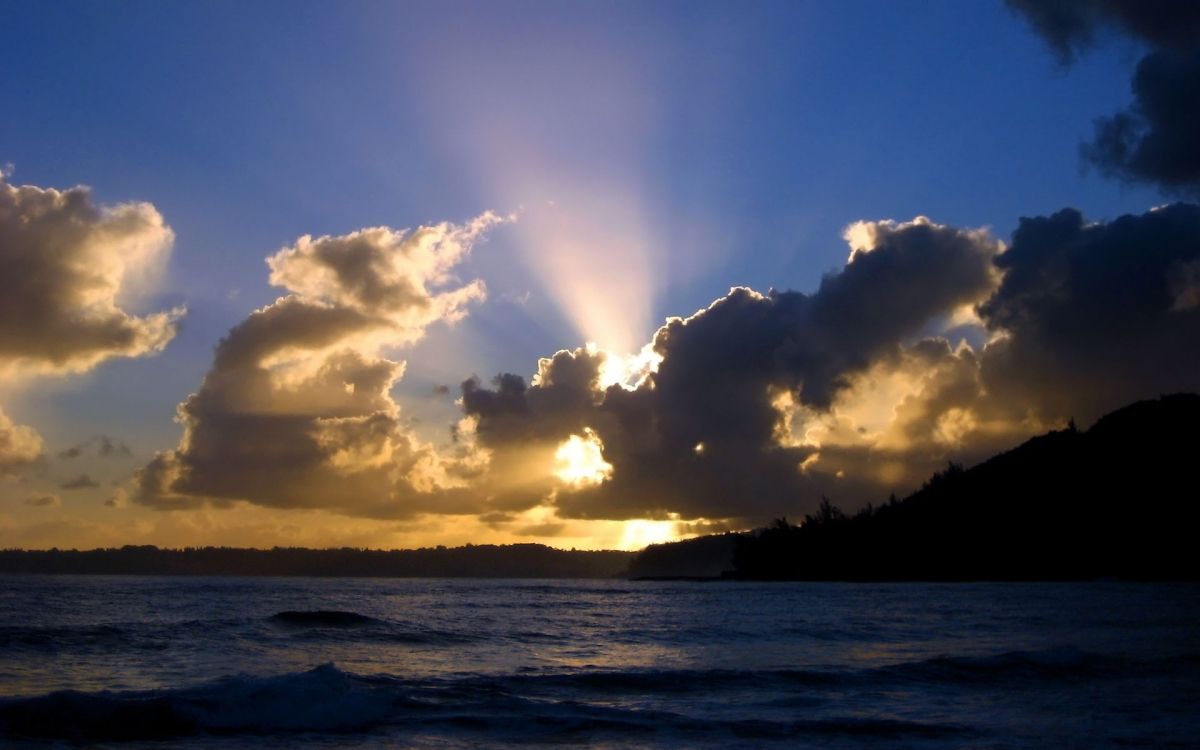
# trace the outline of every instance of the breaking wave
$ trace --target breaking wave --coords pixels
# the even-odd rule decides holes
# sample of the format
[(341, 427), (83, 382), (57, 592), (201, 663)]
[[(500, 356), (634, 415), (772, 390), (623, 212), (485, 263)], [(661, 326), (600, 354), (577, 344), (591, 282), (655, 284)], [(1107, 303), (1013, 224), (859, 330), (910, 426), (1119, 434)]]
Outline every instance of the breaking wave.
[[(667, 711), (622, 707), (606, 697), (756, 690), (764, 692), (764, 706), (788, 704), (777, 696), (790, 695), (794, 706), (807, 692), (887, 688), (891, 682), (919, 680), (952, 686), (1013, 678), (1048, 680), (1099, 676), (1110, 670), (1129, 670), (1128, 664), (1073, 649), (1052, 650), (923, 660), (866, 670), (593, 670), (526, 674), (466, 675), (413, 679), (384, 675), (359, 675), (325, 664), (304, 672), (269, 676), (232, 676), (199, 686), (135, 692), (56, 692), (41, 696), (0, 700), (0, 735), (12, 738), (90, 742), (162, 739), (198, 734), (339, 733), (364, 731), (385, 725), (409, 729), (434, 726), (521, 740), (528, 732), (559, 739), (579, 732), (610, 735), (669, 733), (683, 737), (786, 738), (827, 735), (898, 737), (928, 737), (971, 732), (971, 727), (877, 717), (833, 716), (776, 720), (687, 716)], [(332, 617), (333, 623), (360, 622), (355, 618)], [(362, 617), (368, 626), (380, 622)]]

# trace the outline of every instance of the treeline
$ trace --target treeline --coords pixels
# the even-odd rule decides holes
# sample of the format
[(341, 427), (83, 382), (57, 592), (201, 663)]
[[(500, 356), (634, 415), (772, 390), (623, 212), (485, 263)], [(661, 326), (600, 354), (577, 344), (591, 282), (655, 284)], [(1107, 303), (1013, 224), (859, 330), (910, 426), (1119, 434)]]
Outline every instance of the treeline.
[(560, 550), (535, 543), (504, 545), (470, 545), (452, 548), (441, 547), (391, 551), (350, 548), (324, 549), (290, 548), (256, 549), (217, 547), (162, 549), (152, 546), (131, 546), (83, 551), (71, 550), (0, 550), (0, 573), (279, 576), (547, 578), (608, 578), (624, 576), (632, 557), (632, 552)]
[[(1072, 426), (1035, 438), (968, 470), (953, 463), (910, 496), (846, 515), (827, 499), (798, 525), (782, 518), (761, 530), (724, 539), (713, 549), (731, 548), (725, 560), (725, 578), (764, 580), (1084, 580), (1100, 578), (1174, 580), (1200, 580), (1200, 556), (1196, 553), (1200, 524), (1200, 491), (1195, 464), (1200, 446), (1200, 395), (1182, 394), (1139, 403), (1111, 413), (1084, 433)], [(630, 567), (637, 572), (657, 558), (683, 560), (702, 549), (694, 539), (673, 552), (649, 548)]]
[(732, 559), (737, 541), (752, 532), (728, 532), (723, 534), (703, 536), (678, 542), (654, 544), (647, 547), (633, 558), (629, 567), (629, 577), (635, 579), (667, 579), (712, 578), (730, 575)]

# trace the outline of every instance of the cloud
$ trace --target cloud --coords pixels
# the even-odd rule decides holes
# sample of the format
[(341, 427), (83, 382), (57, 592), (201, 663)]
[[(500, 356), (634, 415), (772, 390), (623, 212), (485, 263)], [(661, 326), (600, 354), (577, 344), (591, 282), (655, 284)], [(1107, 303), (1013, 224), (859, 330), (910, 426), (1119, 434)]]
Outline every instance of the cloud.
[(437, 320), (456, 320), (464, 316), (466, 303), (483, 298), (483, 282), (475, 281), (450, 290), (431, 294), (430, 287), (444, 287), (453, 280), (451, 271), (465, 258), (477, 236), (502, 219), (487, 213), (462, 227), (446, 224), (399, 232), (385, 227), (368, 228), (339, 237), (301, 237), (294, 246), (282, 250), (267, 259), (271, 284), (291, 290), (299, 298), (319, 301), (336, 309), (350, 309), (386, 320), (394, 330), (388, 334), (390, 345), (410, 343), (421, 336), (427, 326)]
[(997, 260), (1005, 281), (980, 311), (988, 327), (1004, 336), (986, 349), (983, 365), (984, 383), (993, 397), (1046, 413), (1069, 414), (1086, 421), (1127, 402), (1170, 392), (1200, 389), (1200, 310), (1188, 304), (1200, 254), (1200, 206), (1178, 204), (1102, 223), (1086, 223), (1078, 211), (1067, 209), (1048, 217), (1023, 219), (1014, 234), (1011, 248)]
[(127, 458), (132, 456), (132, 450), (128, 445), (118, 439), (103, 435), (99, 435), (69, 447), (59, 452), (58, 457), (64, 460), (69, 460), (81, 457), (94, 448), (94, 455), (99, 458), (114, 458), (123, 457)]
[(1132, 83), (1134, 104), (1110, 116), (1096, 119), (1094, 139), (1080, 148), (1084, 160), (1105, 175), (1126, 181), (1156, 184), (1168, 192), (1200, 195), (1200, 154), (1196, 133), (1200, 131), (1200, 105), (1194, 92), (1200, 89), (1200, 3), (1181, 1), (1109, 0), (1007, 0), (1010, 7), (1024, 17), (1047, 42), (1061, 63), (1068, 64), (1094, 44), (1098, 33), (1104, 29), (1123, 33), (1149, 46), (1152, 51), (1139, 61)]
[[(502, 373), (487, 387), (476, 377), (462, 383), (463, 443), (483, 456), (475, 486), (495, 509), (511, 512), (545, 506), (559, 518), (676, 520), (686, 525), (752, 525), (777, 515), (810, 512), (824, 493), (851, 507), (910, 490), (949, 461), (976, 462), (1033, 434), (1064, 425), (1070, 416), (1088, 422), (1125, 403), (1165, 392), (1200, 389), (1200, 283), (1200, 207), (1180, 204), (1106, 222), (1089, 223), (1075, 210), (1022, 220), (1008, 248), (983, 231), (940, 226), (929, 221), (855, 223), (845, 232), (852, 251), (844, 269), (825, 278), (813, 294), (736, 289), (687, 319), (670, 319), (653, 337), (657, 366), (633, 385), (604, 375), (620, 357), (588, 346), (541, 360), (533, 380)], [(947, 340), (945, 333), (973, 329), (975, 345)], [(567, 452), (578, 458), (567, 472), (558, 464)]]
[(150, 272), (163, 266), (174, 236), (152, 204), (129, 203), (106, 207), (93, 204), (89, 189), (80, 186), (65, 191), (12, 185), (0, 174), (0, 370), (11, 372), (56, 373), (85, 371), (107, 358), (122, 356), (134, 357), (158, 352), (173, 338), (182, 309), (137, 316), (121, 307)]
[(1200, 6), (1189, 0), (1006, 0), (1008, 6), (1027, 20), (1035, 31), (1042, 36), (1062, 63), (1069, 63), (1096, 43), (1097, 34), (1106, 30), (1119, 31), (1155, 47), (1170, 49), (1193, 49), (1200, 38)]
[[(153, 205), (138, 202), (102, 207), (93, 202), (88, 188), (76, 187), (64, 191), (28, 185), (16, 186), (0, 170), (0, 382), (10, 382), (36, 375), (83, 372), (114, 356), (136, 357), (158, 352), (173, 338), (182, 309), (139, 316), (126, 310), (129, 301), (142, 292), (165, 263), (174, 236)], [(42, 440), (33, 428), (14, 424), (0, 411), (0, 475), (18, 474), (42, 456)]]
[(61, 500), (59, 496), (51, 493), (38, 493), (26, 497), (23, 501), (25, 505), (33, 507), (61, 507)]
[(199, 390), (178, 407), (185, 433), (177, 449), (162, 453), (136, 474), (133, 501), (163, 509), (227, 505), (238, 500), (276, 508), (326, 508), (353, 515), (387, 518), (405, 516), (431, 508), (455, 510), (455, 494), (462, 482), (455, 456), (443, 456), (411, 434), (390, 391), (404, 371), (404, 362), (386, 358), (382, 352), (418, 341), (435, 322), (453, 323), (486, 294), (481, 281), (457, 282), (452, 273), (487, 229), (505, 220), (489, 213), (463, 225), (441, 224), (404, 232), (377, 226), (340, 236), (304, 237), (267, 259), (272, 283), (290, 292), (237, 324), (217, 346), (213, 364)]
[(66, 490), (98, 488), (101, 484), (87, 474), (81, 474), (61, 483), (59, 487)]
[(1200, 98), (1193, 93), (1200, 90), (1200, 51), (1186, 53), (1156, 52), (1143, 58), (1138, 65), (1133, 81), (1134, 105), (1112, 116), (1097, 119), (1094, 140), (1082, 147), (1083, 158), (1106, 175), (1127, 181), (1156, 183), (1170, 190), (1200, 195), (1200, 110)]
[(114, 490), (113, 494), (104, 501), (104, 505), (109, 508), (120, 509), (128, 507), (129, 503), (129, 495), (127, 490), (123, 487), (119, 487)]
[(15, 475), (22, 473), (24, 469), (35, 463), (42, 457), (43, 441), (35, 430), (27, 426), (16, 424), (0, 409), (0, 477)]
[[(1000, 280), (992, 262), (1003, 246), (984, 231), (952, 229), (921, 218), (910, 222), (857, 223), (846, 231), (853, 250), (845, 269), (824, 279), (815, 293), (775, 292), (765, 295), (739, 287), (688, 319), (671, 318), (653, 337), (658, 368), (633, 388), (603, 384), (603, 375), (614, 355), (589, 348), (561, 352), (540, 362), (537, 374), (528, 386), (519, 375), (499, 375), (487, 389), (475, 378), (463, 383), (461, 404), (472, 427), (471, 439), (488, 454), (488, 469), (480, 484), (499, 508), (522, 509), (551, 500), (562, 517), (612, 519), (646, 517), (665, 519), (759, 518), (797, 504), (828, 478), (804, 473), (800, 467), (818, 448), (781, 439), (784, 395), (803, 408), (826, 413), (859, 375), (879, 361), (901, 357), (904, 343), (936, 320), (950, 320), (956, 310), (984, 300)], [(552, 467), (559, 447), (594, 434), (612, 474), (606, 481), (581, 483), (531, 480), (531, 467)]]

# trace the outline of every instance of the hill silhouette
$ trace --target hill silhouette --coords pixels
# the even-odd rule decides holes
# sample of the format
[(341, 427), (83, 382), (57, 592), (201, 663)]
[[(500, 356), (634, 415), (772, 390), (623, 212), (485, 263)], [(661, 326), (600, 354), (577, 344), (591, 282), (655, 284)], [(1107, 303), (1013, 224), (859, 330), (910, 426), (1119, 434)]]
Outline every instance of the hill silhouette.
[[(780, 518), (763, 530), (734, 536), (724, 577), (759, 580), (1067, 580), (1099, 578), (1193, 580), (1200, 578), (1200, 563), (1195, 553), (1200, 507), (1196, 467), (1200, 413), (1200, 394), (1178, 394), (1133, 404), (1103, 417), (1085, 433), (1072, 426), (1042, 435), (967, 470), (953, 463), (910, 496), (848, 516), (827, 500), (798, 526)], [(655, 561), (689, 559), (682, 546), (678, 551), (647, 549), (630, 566), (634, 575), (652, 575)], [(698, 540), (690, 540), (691, 552), (699, 551)]]
[(702, 536), (677, 542), (654, 544), (647, 547), (635, 556), (629, 565), (629, 577), (636, 579), (671, 579), (720, 577), (729, 570), (736, 543), (745, 533), (728, 532), (723, 534)]

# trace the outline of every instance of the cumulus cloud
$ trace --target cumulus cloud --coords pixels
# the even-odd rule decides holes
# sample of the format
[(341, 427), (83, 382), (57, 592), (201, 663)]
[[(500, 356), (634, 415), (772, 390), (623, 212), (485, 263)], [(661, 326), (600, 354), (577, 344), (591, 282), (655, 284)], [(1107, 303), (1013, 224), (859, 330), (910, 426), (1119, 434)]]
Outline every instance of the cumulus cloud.
[[(471, 513), (489, 527), (542, 536), (568, 532), (573, 519), (654, 519), (687, 528), (736, 527), (811, 511), (824, 494), (849, 507), (906, 492), (948, 461), (973, 462), (1074, 417), (1084, 423), (1123, 403), (1163, 392), (1200, 389), (1200, 293), (1200, 207), (1175, 205), (1105, 223), (1089, 223), (1075, 210), (1022, 220), (1008, 247), (984, 230), (953, 228), (924, 219), (854, 223), (845, 230), (850, 258), (811, 293), (735, 289), (688, 318), (669, 318), (642, 353), (626, 357), (589, 345), (541, 359), (531, 379), (513, 374), (463, 381), (452, 445), (435, 446), (416, 439), (390, 393), (405, 364), (386, 355), (389, 348), (414, 342), (435, 322), (458, 320), (483, 293), (481, 284), (455, 280), (453, 269), (497, 217), (406, 232), (381, 229), (300, 241), (268, 259), (272, 280), (288, 293), (250, 316), (226, 335), (199, 390), (178, 407), (184, 433), (178, 448), (160, 454), (139, 472), (128, 496), (121, 491), (106, 503), (118, 508), (128, 500), (157, 508), (221, 507), (242, 501), (273, 508), (307, 508), (375, 518)], [(948, 338), (973, 327), (972, 342)]]
[[(21, 379), (38, 374), (59, 374), (84, 371), (109, 358), (142, 356), (160, 351), (173, 338), (182, 309), (139, 315), (127, 311), (128, 300), (141, 291), (165, 262), (174, 236), (153, 205), (138, 202), (103, 207), (94, 203), (87, 187), (76, 187), (64, 191), (28, 185), (12, 185), (0, 170), (0, 380)], [(42, 456), (42, 440), (32, 427), (16, 425), (0, 412), (0, 475), (18, 473)]]
[(14, 186), (0, 174), (0, 369), (11, 372), (79, 372), (115, 356), (139, 356), (160, 351), (174, 336), (180, 309), (138, 316), (123, 309), (122, 304), (149, 269), (162, 267), (174, 237), (160, 214), (149, 203), (129, 203), (106, 207), (96, 205), (85, 186), (62, 191), (31, 186)]
[(1151, 52), (1140, 61), (1132, 82), (1134, 104), (1110, 116), (1097, 119), (1093, 141), (1080, 147), (1084, 160), (1106, 175), (1127, 181), (1154, 183), (1169, 191), (1200, 195), (1200, 103), (1194, 92), (1200, 89), (1200, 4), (1186, 0), (1009, 0), (1009, 6), (1026, 18), (1034, 30), (1045, 39), (1062, 64), (1068, 64), (1094, 44), (1100, 31), (1108, 30), (1125, 34), (1151, 47)]
[(463, 226), (446, 223), (405, 232), (379, 227), (340, 236), (304, 237), (267, 259), (271, 282), (289, 293), (253, 313), (221, 341), (203, 385), (177, 409), (185, 432), (178, 448), (160, 454), (136, 475), (134, 501), (162, 509), (226, 504), (240, 500), (271, 507), (335, 509), (348, 514), (394, 518), (433, 508), (453, 511), (461, 468), (453, 455), (445, 456), (413, 437), (389, 391), (404, 372), (404, 363), (384, 356), (385, 350), (413, 343), (435, 322), (453, 323), (486, 294), (482, 282), (458, 283), (452, 273), (487, 229), (504, 220), (488, 212)]
[(997, 260), (1006, 277), (994, 296), (980, 310), (988, 326), (1004, 336), (987, 348), (983, 366), (984, 383), (993, 396), (1028, 408), (1090, 420), (1129, 401), (1170, 392), (1200, 389), (1200, 310), (1190, 304), (1195, 267), (1200, 257), (1200, 206), (1177, 204), (1104, 223), (1086, 223), (1078, 211), (1067, 209), (1048, 217), (1023, 219), (1014, 234), (1011, 248)]
[(35, 430), (27, 426), (16, 424), (2, 411), (0, 411), (0, 477), (18, 474), (41, 458), (43, 450), (43, 441)]
[(1156, 183), (1170, 190), (1200, 195), (1200, 109), (1200, 98), (1193, 93), (1200, 90), (1200, 50), (1187, 53), (1157, 52), (1147, 56), (1139, 62), (1132, 84), (1135, 104), (1112, 116), (1097, 119), (1094, 140), (1081, 148), (1084, 158), (1106, 175), (1127, 181)]
[[(824, 493), (851, 507), (910, 490), (948, 461), (974, 462), (1074, 417), (1086, 423), (1115, 407), (1164, 392), (1200, 389), (1200, 307), (1195, 304), (1200, 252), (1200, 207), (1177, 204), (1109, 222), (1089, 223), (1075, 210), (1023, 220), (1007, 248), (985, 232), (940, 226), (929, 221), (856, 223), (845, 232), (852, 251), (844, 269), (825, 278), (814, 293), (774, 292), (765, 295), (739, 287), (689, 318), (669, 320), (653, 338), (656, 367), (634, 385), (604, 375), (620, 357), (587, 346), (542, 360), (531, 382), (511, 373), (498, 376), (487, 386), (474, 377), (462, 384), (465, 442), (486, 458), (474, 486), (496, 509), (513, 512), (541, 505), (552, 507), (559, 518), (676, 520), (683, 523), (744, 525), (812, 510)], [(978, 347), (936, 333), (960, 330), (964, 319), (976, 328)], [(576, 456), (569, 472), (555, 464), (566, 452)]]
[[(1003, 246), (985, 232), (944, 227), (922, 218), (909, 222), (858, 223), (846, 231), (853, 253), (842, 272), (825, 277), (815, 293), (775, 292), (765, 295), (740, 287), (689, 318), (670, 319), (652, 341), (657, 365), (635, 388), (604, 384), (603, 375), (613, 355), (593, 349), (566, 350), (542, 361), (531, 384), (512, 374), (498, 376), (489, 389), (473, 378), (462, 385), (462, 405), (476, 443), (488, 453), (489, 465), (481, 484), (501, 507), (517, 509), (551, 501), (563, 518), (757, 518), (805, 503), (815, 488), (834, 477), (803, 472), (802, 465), (819, 451), (813, 444), (785, 439), (785, 399), (799, 407), (825, 413), (875, 362), (902, 357), (904, 345), (933, 321), (951, 319), (955, 310), (984, 300), (999, 281), (992, 261)], [(597, 482), (530, 481), (530, 465), (551, 466), (559, 445), (595, 434), (607, 469), (596, 468)]]
[(803, 407), (785, 398), (778, 403), (785, 418), (780, 431), (781, 440), (812, 447), (814, 451), (801, 468), (817, 486), (813, 488), (851, 506), (884, 498), (891, 492), (905, 493), (951, 461), (973, 463), (1012, 445), (1028, 435), (1060, 424), (1044, 421), (990, 397), (982, 382), (981, 364), (987, 350), (977, 351), (962, 340), (956, 346), (946, 339), (934, 336), (902, 347), (895, 356), (884, 357), (851, 379), (850, 384), (825, 411)]

